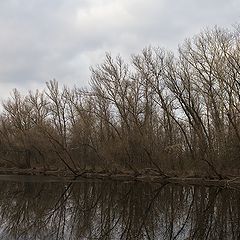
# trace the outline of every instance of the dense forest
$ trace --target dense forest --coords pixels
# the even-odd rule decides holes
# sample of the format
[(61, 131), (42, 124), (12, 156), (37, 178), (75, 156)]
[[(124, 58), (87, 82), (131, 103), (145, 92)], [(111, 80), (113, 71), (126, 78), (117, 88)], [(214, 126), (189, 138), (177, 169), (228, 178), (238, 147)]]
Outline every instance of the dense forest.
[(104, 62), (91, 68), (91, 80), (88, 88), (77, 88), (59, 87), (58, 81), (54, 80), (47, 82), (44, 91), (31, 91), (26, 95), (21, 94), (18, 90), (14, 89), (9, 99), (3, 101), (0, 119), (0, 166), (7, 168), (15, 167), (20, 168), (65, 168), (76, 174), (87, 169), (95, 171), (102, 170), (113, 172), (124, 171), (130, 171), (136, 173), (153, 170), (164, 176), (174, 175), (207, 175), (221, 178), (228, 174), (237, 174), (240, 167), (240, 29), (229, 30), (216, 27), (205, 31), (187, 40), (179, 48), (176, 54), (163, 49), (151, 47), (145, 48), (140, 54), (131, 56), (130, 60), (124, 61), (120, 56), (114, 57), (107, 53)]

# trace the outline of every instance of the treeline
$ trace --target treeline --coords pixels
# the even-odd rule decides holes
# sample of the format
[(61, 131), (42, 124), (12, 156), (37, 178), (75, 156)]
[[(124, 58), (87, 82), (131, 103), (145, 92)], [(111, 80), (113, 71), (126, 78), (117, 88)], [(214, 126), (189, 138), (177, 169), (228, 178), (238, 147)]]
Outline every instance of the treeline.
[(46, 84), (46, 90), (33, 92), (23, 96), (16, 89), (12, 93), (11, 98), (4, 102), (0, 125), (0, 159), (2, 166), (16, 166), (26, 168), (43, 165), (46, 169), (54, 166), (67, 168), (76, 174), (80, 169), (129, 170), (136, 172), (151, 168), (163, 175), (167, 175), (172, 172), (178, 173), (191, 172), (198, 175), (203, 173), (220, 177), (228, 171), (232, 172), (240, 168), (240, 38), (238, 29), (233, 31), (217, 28), (203, 32), (184, 43), (179, 49), (177, 55), (162, 49), (149, 47), (145, 49), (138, 55), (132, 55), (130, 63), (126, 63), (121, 57), (112, 58), (110, 54), (106, 54), (105, 62), (92, 68), (90, 85), (87, 89), (59, 87), (57, 81), (53, 80)]

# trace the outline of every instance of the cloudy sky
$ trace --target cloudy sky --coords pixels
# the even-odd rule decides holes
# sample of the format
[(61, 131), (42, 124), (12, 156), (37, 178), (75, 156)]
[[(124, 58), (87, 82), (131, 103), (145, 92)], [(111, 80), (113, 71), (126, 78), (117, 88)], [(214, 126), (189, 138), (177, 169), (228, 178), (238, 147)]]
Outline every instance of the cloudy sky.
[(182, 42), (186, 37), (190, 37), (204, 28), (216, 25), (225, 27), (229, 27), (240, 22), (240, 0), (234, 0), (118, 0), (0, 0), (0, 98), (5, 100), (12, 88), (17, 88), (23, 91), (43, 87), (46, 81), (55, 78), (61, 83), (68, 85), (87, 86), (90, 77), (89, 66), (101, 63), (106, 52), (110, 52), (114, 55), (119, 53), (124, 56), (136, 53), (148, 45), (159, 46), (172, 50), (177, 49), (178, 44)]

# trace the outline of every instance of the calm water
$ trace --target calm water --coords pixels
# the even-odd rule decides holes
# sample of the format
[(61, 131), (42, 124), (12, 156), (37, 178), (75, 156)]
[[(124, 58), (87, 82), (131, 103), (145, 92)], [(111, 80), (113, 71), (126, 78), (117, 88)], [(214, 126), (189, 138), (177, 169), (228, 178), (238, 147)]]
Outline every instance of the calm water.
[(52, 179), (46, 179), (30, 177), (24, 178), (0, 177), (0, 239), (205, 239), (240, 239), (240, 192), (235, 190), (190, 186), (184, 187), (179, 185), (163, 184), (131, 183), (84, 181), (71, 183), (58, 181), (53, 182)]

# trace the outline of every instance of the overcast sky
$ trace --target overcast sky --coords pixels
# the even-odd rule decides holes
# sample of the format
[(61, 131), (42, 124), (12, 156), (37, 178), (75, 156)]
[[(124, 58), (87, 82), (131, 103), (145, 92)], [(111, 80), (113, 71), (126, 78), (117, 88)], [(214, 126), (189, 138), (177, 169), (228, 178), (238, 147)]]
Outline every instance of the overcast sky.
[(25, 91), (30, 89), (43, 88), (46, 81), (55, 78), (61, 83), (68, 85), (87, 86), (90, 77), (89, 66), (103, 62), (105, 52), (110, 52), (114, 55), (119, 53), (124, 56), (136, 53), (148, 45), (158, 46), (173, 50), (177, 49), (178, 44), (183, 42), (186, 37), (190, 37), (205, 28), (216, 25), (224, 27), (229, 27), (240, 22), (240, 0), (127, 0), (0, 0), (0, 98), (6, 98), (13, 87)]

